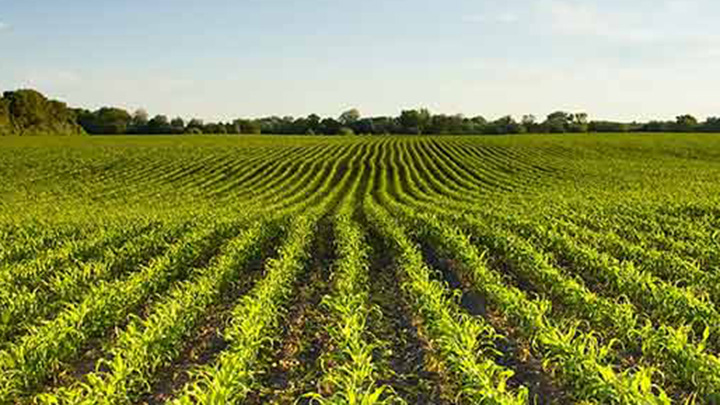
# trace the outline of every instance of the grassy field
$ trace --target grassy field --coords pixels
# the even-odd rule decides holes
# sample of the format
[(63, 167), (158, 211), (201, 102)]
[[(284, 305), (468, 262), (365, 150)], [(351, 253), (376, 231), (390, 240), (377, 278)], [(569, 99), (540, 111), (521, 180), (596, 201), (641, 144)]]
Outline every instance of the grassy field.
[(196, 404), (332, 403), (611, 404), (720, 403), (720, 136), (687, 134), (627, 135), (452, 137), (331, 137), (233, 136), (0, 138), (0, 403), (95, 404), (155, 403)]

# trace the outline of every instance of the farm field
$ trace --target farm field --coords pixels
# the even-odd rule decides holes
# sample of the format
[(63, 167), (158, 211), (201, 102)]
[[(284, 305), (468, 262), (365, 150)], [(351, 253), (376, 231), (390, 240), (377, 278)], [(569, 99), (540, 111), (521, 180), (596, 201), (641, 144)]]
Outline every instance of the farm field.
[(227, 403), (432, 404), (624, 404), (720, 404), (720, 136), (687, 134), (625, 135), (602, 135), (302, 137), (264, 136), (0, 137), (0, 403), (75, 404), (223, 404)]

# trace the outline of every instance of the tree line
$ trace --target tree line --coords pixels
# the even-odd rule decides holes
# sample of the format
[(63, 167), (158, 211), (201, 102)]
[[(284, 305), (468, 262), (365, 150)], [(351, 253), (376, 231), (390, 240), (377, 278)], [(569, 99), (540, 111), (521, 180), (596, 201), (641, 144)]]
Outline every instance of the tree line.
[(371, 135), (394, 134), (420, 135), (425, 134), (509, 134), (536, 133), (637, 132), (720, 132), (720, 117), (711, 117), (701, 122), (691, 115), (681, 115), (670, 121), (633, 122), (629, 123), (609, 121), (590, 120), (587, 113), (554, 112), (541, 121), (532, 115), (524, 115), (519, 121), (510, 115), (489, 121), (482, 116), (468, 117), (461, 115), (433, 114), (427, 109), (404, 110), (397, 116), (363, 117), (357, 109), (348, 110), (337, 117), (322, 117), (314, 113), (306, 117), (274, 116), (262, 118), (240, 118), (226, 122), (206, 122), (196, 118), (188, 120), (178, 117), (171, 119), (164, 115), (151, 116), (144, 110), (140, 109), (131, 113), (121, 108), (105, 107), (93, 111), (85, 109), (70, 109), (63, 103), (47, 99), (41, 94), (33, 90), (21, 90), (14, 92), (6, 92), (0, 102), (0, 133), (81, 133), (110, 135), (115, 134), (299, 134), (338, 135), (367, 134)]
[(0, 98), (0, 135), (24, 135), (47, 134), (84, 134), (83, 128), (78, 124), (76, 115), (66, 104), (55, 100), (50, 100), (37, 91), (29, 90), (5, 91)]

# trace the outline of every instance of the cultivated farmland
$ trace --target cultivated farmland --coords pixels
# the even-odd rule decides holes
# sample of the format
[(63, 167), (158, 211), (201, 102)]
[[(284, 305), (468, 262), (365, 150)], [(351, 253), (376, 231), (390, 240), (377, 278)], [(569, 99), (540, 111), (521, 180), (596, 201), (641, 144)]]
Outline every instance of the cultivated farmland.
[(293, 403), (371, 404), (376, 403), (481, 404), (574, 403), (619, 404), (720, 403), (720, 137), (709, 135), (652, 135), (468, 137), (72, 137), (0, 139), (0, 403), (87, 404), (164, 403), (178, 404)]

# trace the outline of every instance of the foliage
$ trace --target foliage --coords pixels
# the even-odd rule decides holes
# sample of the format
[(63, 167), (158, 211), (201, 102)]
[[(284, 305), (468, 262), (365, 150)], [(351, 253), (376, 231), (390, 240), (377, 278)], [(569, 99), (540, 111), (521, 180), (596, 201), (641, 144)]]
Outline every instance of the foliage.
[(49, 100), (37, 91), (31, 90), (6, 91), (0, 99), (0, 135), (28, 135), (53, 134), (68, 135), (83, 134), (82, 128), (76, 123), (76, 114), (63, 103), (55, 100)]
[(481, 116), (469, 118), (462, 115), (433, 114), (425, 108), (404, 110), (396, 117), (363, 117), (358, 109), (353, 108), (342, 113), (337, 119), (311, 114), (307, 117), (275, 116), (254, 119), (238, 118), (230, 122), (205, 122), (195, 118), (186, 122), (181, 116), (170, 120), (164, 115), (157, 115), (150, 119), (146, 110), (139, 109), (132, 114), (118, 107), (103, 107), (95, 111), (82, 109), (68, 110), (63, 103), (46, 100), (40, 93), (30, 90), (20, 90), (16, 92), (8, 92), (4, 98), (0, 98), (0, 134), (63, 134), (80, 132), (80, 127), (89, 134), (270, 134), (296, 135), (405, 134), (411, 135), (432, 134), (487, 134), (494, 135), (531, 133), (676, 132), (720, 132), (720, 120), (710, 116), (704, 123), (687, 114), (678, 116), (675, 121), (653, 121), (646, 123), (630, 123), (596, 120), (590, 120), (587, 113), (574, 113), (559, 111), (549, 114), (543, 122), (538, 122), (533, 114), (524, 115), (519, 122), (511, 116), (504, 116), (490, 122)]
[[(608, 404), (718, 403), (720, 388), (720, 248), (718, 244), (720, 220), (720, 139), (709, 134), (602, 135), (570, 136), (549, 134), (532, 136), (386, 136), (382, 137), (256, 136), (220, 136), (4, 137), (0, 143), (0, 302), (0, 403), (92, 404), (167, 403), (283, 403), (293, 400), (325, 404), (465, 403), (473, 404), (591, 403)], [(130, 127), (152, 123), (180, 128), (180, 121), (105, 110)], [(442, 116), (447, 125), (494, 125), (482, 119)], [(588, 122), (581, 114), (555, 114), (553, 119), (571, 126)], [(396, 125), (392, 121), (358, 117), (356, 125)], [(306, 124), (322, 129), (323, 119), (312, 115)], [(196, 120), (184, 126), (199, 131), (207, 125)], [(507, 117), (496, 124), (506, 129), (515, 122)], [(313, 248), (326, 236), (328, 248)], [(521, 125), (539, 125), (530, 116)]]

